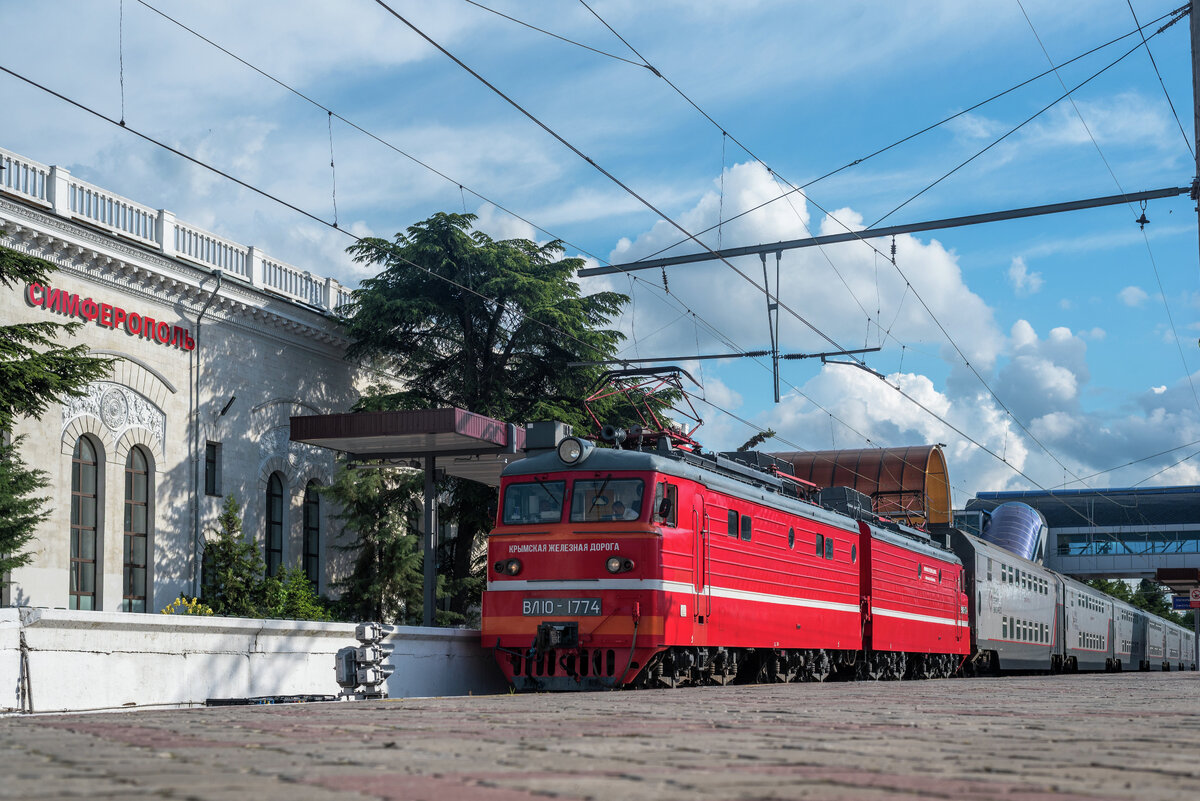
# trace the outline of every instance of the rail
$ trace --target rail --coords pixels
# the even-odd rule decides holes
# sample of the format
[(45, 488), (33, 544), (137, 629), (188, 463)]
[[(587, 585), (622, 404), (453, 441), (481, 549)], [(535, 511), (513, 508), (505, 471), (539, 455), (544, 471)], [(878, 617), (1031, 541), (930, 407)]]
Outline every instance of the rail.
[(0, 147), (0, 195), (9, 195), (46, 209), (59, 216), (81, 222), (170, 257), (208, 269), (220, 269), (228, 276), (322, 311), (333, 312), (350, 301), (352, 290), (331, 277), (324, 277), (267, 256), (253, 246), (234, 242), (194, 225), (177, 220), (172, 212), (162, 209), (156, 210), (74, 177), (65, 168), (41, 164)]

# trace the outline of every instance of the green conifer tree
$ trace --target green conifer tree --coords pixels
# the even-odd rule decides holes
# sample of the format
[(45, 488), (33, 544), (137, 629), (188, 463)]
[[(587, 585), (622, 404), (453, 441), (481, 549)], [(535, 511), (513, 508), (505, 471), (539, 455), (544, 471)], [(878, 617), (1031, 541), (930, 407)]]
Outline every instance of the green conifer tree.
[(48, 512), (43, 508), (49, 500), (44, 497), (36, 497), (35, 493), (47, 487), (49, 483), (45, 471), (28, 468), (20, 457), (18, 449), (22, 438), (18, 438), (9, 445), (0, 440), (0, 587), (4, 586), (9, 571), (28, 563), (33, 556), (23, 550), (33, 538), (36, 525)]
[(241, 506), (232, 494), (226, 496), (224, 508), (218, 519), (219, 530), (204, 544), (201, 597), (218, 615), (242, 617), (259, 617), (267, 599), (263, 578), (265, 564), (256, 547), (242, 537)]
[[(52, 404), (84, 393), (89, 382), (108, 376), (111, 360), (88, 356), (88, 346), (63, 347), (57, 340), (75, 335), (82, 323), (38, 322), (0, 326), (0, 586), (4, 585), (11, 570), (29, 562), (32, 556), (24, 550), (33, 538), (37, 526), (47, 515), (46, 500), (33, 495), (48, 485), (46, 474), (39, 470), (28, 469), (17, 452), (23, 438), (10, 439), (18, 416), (40, 418)], [(49, 262), (0, 246), (0, 284), (9, 289), (19, 283), (45, 283), (55, 268)]]

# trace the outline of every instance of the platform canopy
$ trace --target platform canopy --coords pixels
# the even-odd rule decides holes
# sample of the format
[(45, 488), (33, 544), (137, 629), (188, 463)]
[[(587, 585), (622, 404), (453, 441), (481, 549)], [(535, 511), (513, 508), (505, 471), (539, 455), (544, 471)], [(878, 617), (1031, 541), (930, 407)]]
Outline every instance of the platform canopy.
[(292, 417), (290, 440), (342, 452), (353, 462), (365, 465), (388, 464), (424, 468), (427, 460), (433, 459), (447, 474), (498, 487), (500, 473), (507, 464), (524, 457), (525, 431), (523, 426), (507, 423), (457, 408), (368, 412)]
[(940, 444), (918, 446), (866, 449), (788, 452), (771, 454), (792, 463), (797, 477), (813, 483), (822, 488), (840, 486), (850, 487), (872, 497), (875, 513), (903, 520), (911, 525), (945, 525), (951, 522), (951, 501), (946, 462)]

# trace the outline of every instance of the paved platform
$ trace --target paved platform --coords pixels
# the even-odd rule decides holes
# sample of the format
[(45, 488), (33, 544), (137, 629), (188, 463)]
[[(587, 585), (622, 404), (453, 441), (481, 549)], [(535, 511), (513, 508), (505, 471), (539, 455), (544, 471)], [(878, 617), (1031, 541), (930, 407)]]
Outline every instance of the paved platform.
[(1200, 672), (974, 679), (913, 682), (811, 684), (560, 695), (516, 695), (0, 718), (0, 799), (116, 798), (279, 799), (365, 799), (523, 801), (546, 798), (666, 801), (673, 799), (1050, 799), (1119, 798), (1192, 800), (1200, 796)]

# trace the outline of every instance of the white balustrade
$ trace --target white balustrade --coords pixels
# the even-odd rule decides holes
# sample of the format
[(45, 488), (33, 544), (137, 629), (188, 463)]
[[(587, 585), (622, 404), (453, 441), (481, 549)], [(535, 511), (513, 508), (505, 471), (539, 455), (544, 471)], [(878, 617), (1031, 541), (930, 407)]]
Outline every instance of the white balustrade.
[(48, 205), (46, 189), (50, 169), (49, 165), (42, 165), (0, 148), (0, 191), (6, 191), (43, 205)]
[(296, 300), (317, 307), (328, 308), (325, 297), (324, 287), (325, 279), (290, 265), (264, 257), (263, 261), (264, 279), (264, 286)]
[(156, 228), (158, 212), (95, 186), (74, 178), (69, 178), (67, 184), (69, 210), (74, 216), (81, 217), (98, 226), (134, 239), (146, 244), (157, 245)]
[(254, 247), (236, 243), (194, 226), (177, 220), (171, 212), (147, 207), (75, 178), (66, 169), (38, 163), (0, 147), (0, 191), (44, 207), (63, 217), (73, 218), (149, 246), (169, 257), (179, 258), (238, 277), (254, 286), (270, 289), (286, 297), (320, 309), (334, 310), (351, 301), (351, 291), (336, 281), (267, 257)]
[(248, 260), (248, 247), (226, 240), (216, 235), (193, 226), (177, 221), (174, 226), (174, 248), (177, 256), (250, 280), (250, 274)]

